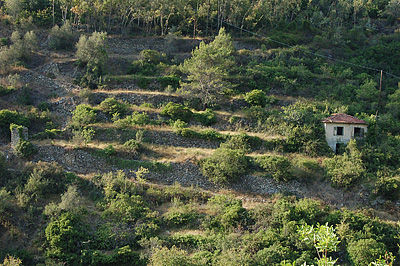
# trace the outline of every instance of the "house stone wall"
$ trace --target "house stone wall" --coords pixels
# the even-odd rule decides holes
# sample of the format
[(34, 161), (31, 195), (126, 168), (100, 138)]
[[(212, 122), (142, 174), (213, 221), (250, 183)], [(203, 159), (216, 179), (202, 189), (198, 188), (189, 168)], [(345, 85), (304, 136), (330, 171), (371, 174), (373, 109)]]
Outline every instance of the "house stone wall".
[[(341, 143), (345, 144), (349, 142), (350, 140), (355, 138), (354, 135), (354, 128), (358, 127), (359, 128), (363, 128), (365, 134), (367, 131), (367, 125), (363, 124), (355, 124), (335, 123), (324, 123), (326, 138), (326, 140), (331, 149), (336, 152), (336, 145), (337, 143)], [(334, 128), (336, 127), (343, 127), (343, 135), (341, 136), (334, 135)]]

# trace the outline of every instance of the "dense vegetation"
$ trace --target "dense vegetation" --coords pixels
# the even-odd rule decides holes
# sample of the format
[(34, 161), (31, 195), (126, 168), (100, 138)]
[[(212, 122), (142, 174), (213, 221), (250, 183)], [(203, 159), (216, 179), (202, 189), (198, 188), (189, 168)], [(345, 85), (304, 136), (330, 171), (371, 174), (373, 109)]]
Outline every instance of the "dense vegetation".
[[(399, 265), (399, 229), (400, 171), (400, 89), (399, 0), (279, 1), (264, 0), (170, 1), (0, 0), (0, 242), (9, 244), (0, 247), (0, 260), (6, 265), (344, 265)], [(283, 189), (280, 195), (245, 195), (240, 184), (258, 178), (280, 185), (325, 183), (343, 193), (363, 198), (358, 206), (329, 205), (321, 200), (296, 197)], [(334, 113), (346, 113), (365, 120), (369, 126), (366, 137), (351, 141), (335, 154), (328, 147), (321, 121)], [(208, 182), (212, 192), (191, 186), (151, 184), (147, 178), (177, 176), (172, 171), (181, 165), (193, 167)], [(121, 43), (139, 36), (146, 42), (162, 43), (161, 48), (145, 47), (133, 54), (119, 53), (108, 45), (115, 39)], [(29, 128), (30, 139), (21, 138), (15, 147), (9, 148), (10, 129), (22, 130), (22, 126)], [(84, 157), (90, 157), (90, 168), (83, 166)]]

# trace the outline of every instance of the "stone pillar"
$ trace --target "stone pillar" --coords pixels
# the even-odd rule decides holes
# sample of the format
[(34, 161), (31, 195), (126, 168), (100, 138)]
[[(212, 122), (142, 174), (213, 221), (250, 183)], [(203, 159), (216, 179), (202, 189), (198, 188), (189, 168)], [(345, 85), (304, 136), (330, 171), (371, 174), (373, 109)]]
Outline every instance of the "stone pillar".
[(28, 140), (28, 130), (26, 127), (22, 126), (13, 126), (9, 129), (11, 129), (11, 146), (14, 150), (20, 139), (21, 138), (25, 140)]

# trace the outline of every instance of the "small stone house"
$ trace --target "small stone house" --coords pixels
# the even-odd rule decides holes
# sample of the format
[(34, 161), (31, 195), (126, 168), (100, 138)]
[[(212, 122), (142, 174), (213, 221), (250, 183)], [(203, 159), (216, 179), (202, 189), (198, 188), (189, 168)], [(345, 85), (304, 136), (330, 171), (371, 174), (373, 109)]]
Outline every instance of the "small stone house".
[(346, 114), (335, 114), (322, 121), (324, 124), (326, 139), (328, 144), (334, 152), (337, 152), (339, 147), (347, 143), (352, 139), (356, 139), (364, 137), (368, 127), (367, 123), (365, 121)]

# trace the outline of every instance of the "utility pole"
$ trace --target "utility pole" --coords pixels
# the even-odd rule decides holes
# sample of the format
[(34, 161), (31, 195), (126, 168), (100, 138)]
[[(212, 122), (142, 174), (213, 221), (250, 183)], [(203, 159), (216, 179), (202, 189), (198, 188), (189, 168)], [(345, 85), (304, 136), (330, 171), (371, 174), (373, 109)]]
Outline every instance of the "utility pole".
[(381, 70), (380, 75), (380, 85), (379, 92), (378, 103), (376, 113), (376, 117), (378, 114), (380, 103), (381, 96), (382, 86), (383, 70)]

